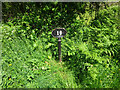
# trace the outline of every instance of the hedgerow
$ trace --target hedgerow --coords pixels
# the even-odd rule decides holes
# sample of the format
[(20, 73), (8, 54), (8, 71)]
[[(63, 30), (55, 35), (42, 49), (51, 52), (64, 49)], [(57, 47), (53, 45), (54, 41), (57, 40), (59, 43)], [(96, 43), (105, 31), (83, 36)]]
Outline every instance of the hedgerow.
[[(119, 28), (119, 24), (117, 23), (118, 19), (118, 7), (116, 6), (107, 8), (102, 10), (96, 11), (87, 10), (83, 13), (79, 12), (79, 13), (73, 12), (76, 14), (72, 16), (66, 13), (70, 10), (66, 8), (66, 12), (59, 13), (59, 8), (54, 8), (46, 6), (37, 12), (32, 11), (29, 7), (26, 7), (29, 12), (24, 13), (24, 14), (20, 20), (15, 19), (2, 25), (3, 38), (2, 41), (2, 84), (1, 84), (3, 88), (120, 88), (119, 81), (120, 81), (119, 74), (120, 70), (119, 66), (119, 62), (120, 56), (119, 57), (120, 49)], [(55, 29), (59, 24), (64, 27), (67, 31), (66, 36), (62, 38), (62, 64), (58, 60), (58, 42), (56, 38), (52, 37), (51, 32), (54, 26)], [(63, 25), (58, 22), (57, 23), (57, 19), (61, 19), (62, 14), (67, 16), (73, 18), (73, 19), (67, 21), (68, 25), (64, 24)], [(50, 16), (48, 13), (46, 15), (42, 14), (43, 16), (38, 15), (44, 11), (49, 13), (51, 10), (56, 13)], [(56, 22), (55, 27), (52, 22)], [(53, 19), (50, 18), (53, 17)]]

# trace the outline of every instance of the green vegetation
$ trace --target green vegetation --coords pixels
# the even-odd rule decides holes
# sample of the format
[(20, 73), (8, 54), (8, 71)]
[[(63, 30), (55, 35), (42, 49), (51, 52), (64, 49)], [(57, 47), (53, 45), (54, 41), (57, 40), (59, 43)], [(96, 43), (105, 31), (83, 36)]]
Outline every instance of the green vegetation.
[[(120, 30), (118, 19), (118, 8), (117, 4), (109, 6), (109, 3), (66, 3), (60, 3), (54, 2), (56, 3), (3, 3), (3, 15), (4, 15), (2, 27), (2, 32), (3, 36), (2, 41), (2, 81), (1, 86), (4, 88), (120, 88), (120, 79), (119, 75), (120, 71), (120, 34), (119, 30)], [(53, 29), (58, 27), (64, 27), (67, 31), (66, 36), (62, 38), (62, 63), (59, 62), (58, 57), (58, 42), (56, 38), (52, 37), (51, 33)], [(12, 10), (13, 9), (13, 5), (17, 5), (16, 6), (14, 14)], [(8, 14), (5, 10), (9, 10), (10, 16)], [(20, 7), (24, 8), (21, 11)], [(8, 17), (13, 16), (10, 18)], [(94, 7), (94, 9), (91, 8)]]

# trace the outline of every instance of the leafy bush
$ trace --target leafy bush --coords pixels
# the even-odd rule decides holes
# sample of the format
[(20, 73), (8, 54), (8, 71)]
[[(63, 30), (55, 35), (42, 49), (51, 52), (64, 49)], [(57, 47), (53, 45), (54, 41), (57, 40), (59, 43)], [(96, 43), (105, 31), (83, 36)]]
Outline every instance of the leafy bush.
[[(13, 21), (6, 23), (9, 25), (3, 24), (2, 28), (3, 32), (3, 37), (2, 44), (3, 42), (2, 56), (3, 60), (2, 64), (3, 68), (2, 76), (3, 80), (2, 85), (3, 88), (42, 88), (82, 88), (80, 87), (87, 88), (120, 88), (119, 82), (120, 78), (119, 77), (120, 68), (119, 67), (119, 63), (120, 55), (119, 57), (120, 49), (120, 41), (118, 36), (120, 35), (119, 30), (119, 26), (117, 22), (117, 17), (118, 7), (110, 7), (100, 11), (96, 13), (95, 11), (89, 13), (89, 10), (84, 13), (75, 14), (73, 21), (73, 23), (71, 22), (69, 27), (64, 25), (67, 31), (66, 36), (62, 40), (62, 55), (63, 61), (61, 64), (57, 62), (58, 58), (57, 47), (57, 39), (53, 38), (51, 34), (51, 30), (49, 30), (49, 25), (55, 25), (50, 22), (57, 20), (55, 16), (53, 20), (47, 13), (48, 21), (44, 20), (44, 16), (39, 17), (35, 12), (31, 13), (26, 12), (21, 20)], [(41, 9), (44, 10), (47, 12), (53, 8), (45, 6), (46, 7)], [(60, 25), (58, 21), (55, 26)], [(60, 20), (60, 12), (58, 16)], [(54, 8), (53, 12), (56, 9)], [(43, 12), (38, 12), (41, 13)]]
[[(113, 17), (113, 12), (117, 16), (117, 7), (111, 7), (113, 8), (108, 8), (108, 11), (104, 10), (101, 11), (103, 15), (101, 19), (100, 16), (98, 20), (94, 19), (91, 23), (88, 24), (98, 25), (95, 23), (95, 24), (92, 22), (99, 22), (104, 24), (99, 25), (96, 27), (92, 27), (88, 25), (89, 26), (80, 27), (81, 21), (78, 21), (72, 25), (73, 27), (74, 33), (72, 33), (72, 31), (69, 31), (72, 28), (68, 29), (68, 33), (68, 34), (65, 39), (62, 40), (63, 54), (63, 59), (68, 67), (68, 68), (73, 70), (75, 74), (78, 81), (76, 82), (80, 82), (83, 86), (84, 87), (89, 87), (93, 88), (94, 87), (101, 88), (106, 87), (104, 88), (113, 87), (119, 87), (119, 83), (118, 85), (119, 80), (120, 80), (118, 76), (119, 68), (119, 48), (120, 50), (119, 43), (119, 37), (118, 39), (119, 33), (118, 24), (115, 22), (118, 18), (114, 16)], [(108, 15), (109, 20), (108, 18), (106, 22), (99, 21), (99, 19), (102, 20), (102, 18), (106, 17), (106, 19)], [(105, 13), (110, 13), (107, 15), (103, 13)], [(99, 17), (99, 12), (98, 15)], [(110, 23), (105, 23), (108, 22)], [(109, 25), (111, 26), (106, 26)]]

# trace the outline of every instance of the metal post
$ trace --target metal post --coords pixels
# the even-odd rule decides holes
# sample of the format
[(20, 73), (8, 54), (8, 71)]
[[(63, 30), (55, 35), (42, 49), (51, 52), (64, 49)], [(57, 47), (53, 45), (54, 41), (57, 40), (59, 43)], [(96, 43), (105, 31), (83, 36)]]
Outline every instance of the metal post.
[(62, 62), (61, 53), (61, 38), (58, 38), (58, 53), (59, 61)]

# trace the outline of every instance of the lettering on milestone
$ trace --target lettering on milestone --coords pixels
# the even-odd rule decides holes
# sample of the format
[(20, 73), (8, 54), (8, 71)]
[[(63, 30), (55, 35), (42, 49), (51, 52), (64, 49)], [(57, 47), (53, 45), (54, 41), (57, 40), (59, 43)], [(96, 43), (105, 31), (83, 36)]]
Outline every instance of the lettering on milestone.
[(56, 28), (58, 29), (54, 29), (52, 32), (52, 36), (57, 37), (55, 38), (60, 38), (65, 36), (67, 32), (66, 31), (64, 28)]

